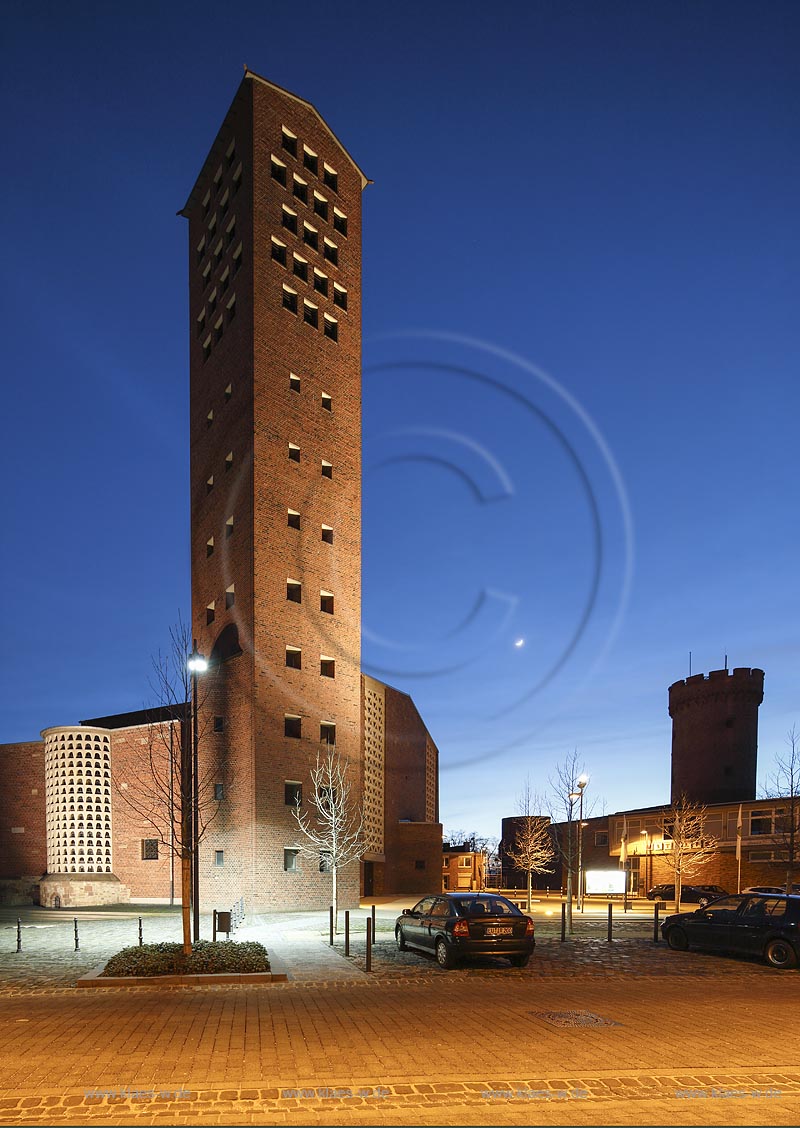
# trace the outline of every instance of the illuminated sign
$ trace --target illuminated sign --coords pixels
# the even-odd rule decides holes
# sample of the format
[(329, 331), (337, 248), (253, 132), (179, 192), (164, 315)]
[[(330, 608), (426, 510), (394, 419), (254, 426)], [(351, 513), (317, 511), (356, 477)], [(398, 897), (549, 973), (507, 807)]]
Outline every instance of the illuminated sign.
[(585, 870), (585, 891), (587, 895), (612, 895), (616, 894), (623, 895), (625, 888), (625, 873), (621, 870)]

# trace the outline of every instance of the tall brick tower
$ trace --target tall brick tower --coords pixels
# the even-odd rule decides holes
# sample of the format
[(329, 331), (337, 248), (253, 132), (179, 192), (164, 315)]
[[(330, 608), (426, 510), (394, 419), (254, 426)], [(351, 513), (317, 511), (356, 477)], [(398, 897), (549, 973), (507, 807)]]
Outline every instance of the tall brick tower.
[[(213, 661), (205, 682), (205, 710), (214, 721), (202, 729), (201, 754), (205, 768), (219, 766), (215, 816), (200, 846), (201, 906), (225, 908), (242, 895), (249, 906), (324, 906), (330, 902), (330, 879), (313, 860), (297, 858), (292, 848), (298, 837), (291, 810), (299, 787), (306, 793), (319, 749), (333, 742), (362, 786), (360, 715), (361, 511), (361, 192), (368, 181), (317, 111), (307, 102), (247, 70), (182, 213), (189, 222), (192, 626), (200, 650)], [(342, 904), (358, 896), (358, 865), (344, 881)]]
[(693, 801), (701, 803), (740, 802), (755, 799), (758, 726), (758, 708), (763, 699), (764, 672), (760, 669), (736, 668), (695, 675), (669, 686), (669, 713), (673, 721), (671, 776), (671, 794), (673, 803), (683, 794)]

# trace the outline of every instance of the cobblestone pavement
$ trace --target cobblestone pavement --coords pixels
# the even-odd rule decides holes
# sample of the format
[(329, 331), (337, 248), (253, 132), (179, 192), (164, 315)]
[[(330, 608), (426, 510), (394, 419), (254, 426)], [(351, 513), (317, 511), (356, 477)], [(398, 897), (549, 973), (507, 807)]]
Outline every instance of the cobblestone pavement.
[[(54, 927), (23, 930), (23, 953), (16, 953), (13, 920), (0, 919), (0, 1124), (453, 1124), (795, 1124), (800, 1122), (800, 1036), (797, 1032), (800, 972), (779, 973), (756, 962), (669, 951), (640, 935), (614, 940), (541, 938), (528, 969), (514, 969), (498, 959), (443, 973), (430, 958), (395, 950), (389, 912), (380, 917), (372, 974), (363, 972), (363, 933), (354, 932), (350, 959), (328, 945), (325, 914), (298, 914), (256, 919), (236, 936), (265, 940), (276, 970), (288, 969), (293, 981), (261, 987), (73, 989), (74, 978), (104, 952), (138, 940), (138, 920), (114, 914), (80, 921), (81, 953), (69, 951), (71, 920), (32, 913), (32, 922)], [(143, 918), (144, 933), (163, 938), (173, 925), (166, 913)]]

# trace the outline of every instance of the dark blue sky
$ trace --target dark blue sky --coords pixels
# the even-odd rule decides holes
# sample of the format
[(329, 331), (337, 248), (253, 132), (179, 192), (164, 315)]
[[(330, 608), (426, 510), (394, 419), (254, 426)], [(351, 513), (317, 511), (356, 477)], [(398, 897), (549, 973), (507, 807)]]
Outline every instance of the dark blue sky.
[(187, 265), (185, 222), (177, 216), (242, 75), (243, 64), (314, 102), (372, 180), (364, 199), (364, 668), (412, 693), (442, 752), (442, 817), (447, 825), (497, 832), (527, 771), (540, 791), (555, 763), (576, 746), (608, 808), (666, 800), (670, 780), (666, 686), (693, 670), (755, 664), (767, 670), (759, 755), (766, 769), (798, 709), (797, 478), (798, 380), (798, 158), (800, 7), (792, 3), (482, 3), (404, 4), (7, 4), (2, 89), (6, 128), (4, 277), (3, 568), (7, 627), (2, 669), (3, 741), (33, 739), (42, 727), (143, 705), (150, 657), (188, 600)]

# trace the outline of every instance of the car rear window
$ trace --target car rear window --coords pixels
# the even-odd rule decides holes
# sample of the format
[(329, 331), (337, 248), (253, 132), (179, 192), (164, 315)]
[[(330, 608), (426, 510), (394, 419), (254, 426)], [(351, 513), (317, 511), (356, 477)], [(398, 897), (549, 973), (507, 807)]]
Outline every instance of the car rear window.
[(462, 916), (491, 915), (496, 916), (521, 916), (521, 912), (512, 904), (502, 898), (483, 897), (479, 898), (467, 898), (456, 900), (455, 903), (458, 914)]

